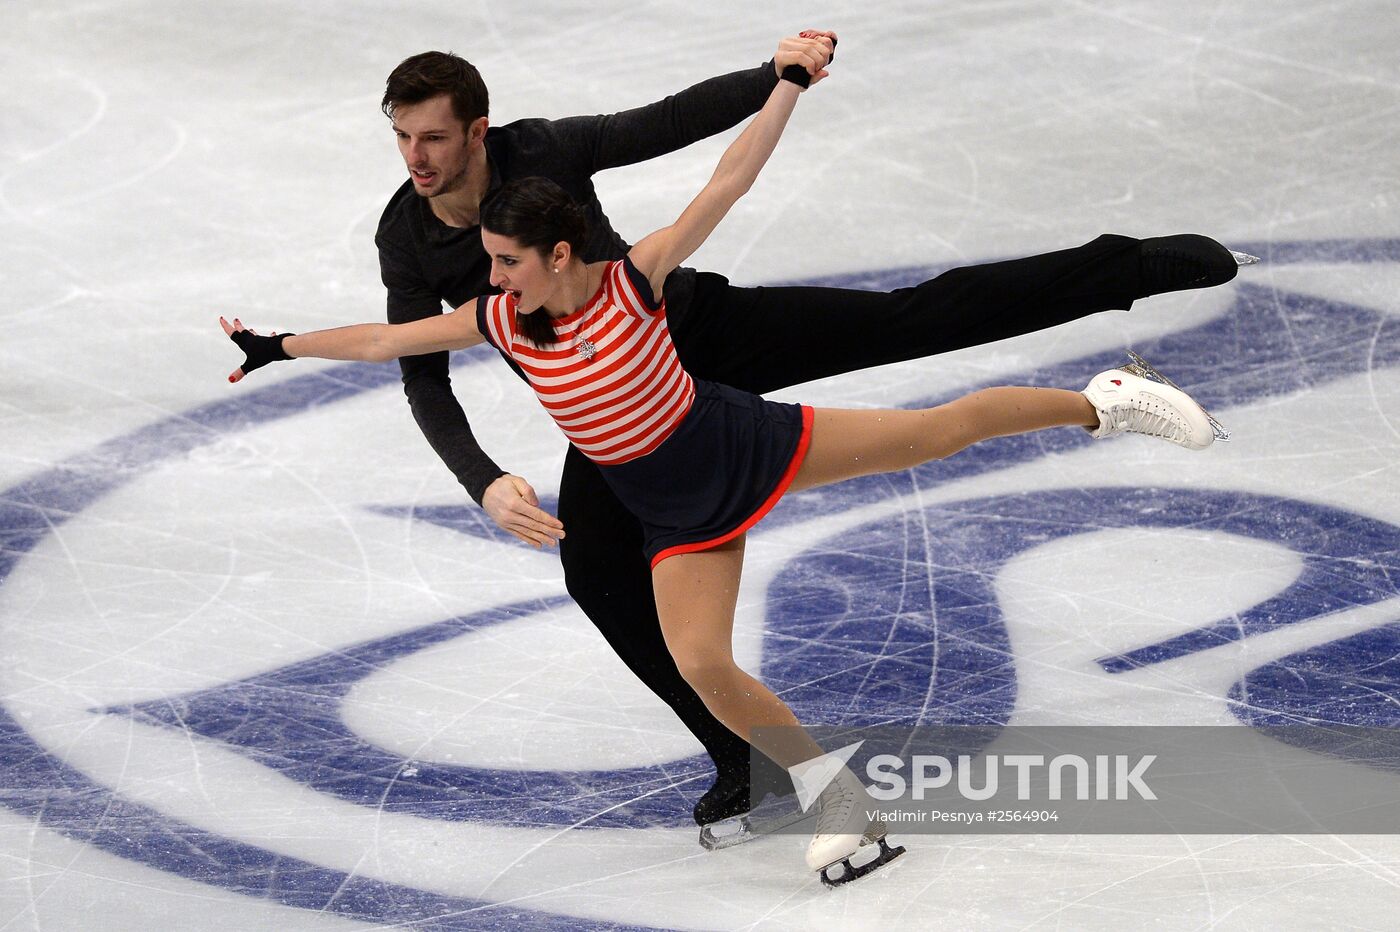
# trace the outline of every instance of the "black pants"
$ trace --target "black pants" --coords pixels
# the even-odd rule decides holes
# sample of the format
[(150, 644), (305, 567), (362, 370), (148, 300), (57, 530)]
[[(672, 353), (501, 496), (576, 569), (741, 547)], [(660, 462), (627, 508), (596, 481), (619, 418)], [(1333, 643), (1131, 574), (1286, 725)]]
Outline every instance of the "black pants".
[[(1044, 329), (1103, 310), (1129, 308), (1140, 292), (1136, 239), (1105, 235), (1081, 247), (1027, 258), (953, 269), (917, 286), (884, 293), (809, 287), (737, 288), (718, 275), (699, 273), (692, 302), (669, 318), (672, 336), (683, 362), (693, 375), (759, 394), (824, 377), (965, 348)], [(648, 563), (642, 554), (642, 528), (611, 492), (597, 468), (572, 446), (568, 449), (560, 489), (558, 515), (567, 532), (559, 545), (568, 591), (630, 670), (671, 707), (711, 755), (721, 773), (748, 767), (749, 745), (715, 720), (679, 673), (665, 645), (655, 607)]]

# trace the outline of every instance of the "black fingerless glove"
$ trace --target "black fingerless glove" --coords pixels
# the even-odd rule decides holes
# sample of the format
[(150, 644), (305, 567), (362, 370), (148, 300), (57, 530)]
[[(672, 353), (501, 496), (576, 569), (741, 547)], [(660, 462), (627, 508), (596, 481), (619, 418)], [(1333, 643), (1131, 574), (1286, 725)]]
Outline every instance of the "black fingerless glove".
[(805, 67), (797, 64), (792, 64), (785, 67), (780, 75), (781, 79), (795, 84), (804, 89), (809, 87), (811, 77)]
[(293, 358), (284, 351), (283, 344), (284, 339), (295, 334), (285, 333), (269, 336), (257, 335), (247, 330), (239, 330), (229, 334), (230, 338), (245, 354), (245, 360), (240, 367), (245, 375), (272, 362), (288, 360)]

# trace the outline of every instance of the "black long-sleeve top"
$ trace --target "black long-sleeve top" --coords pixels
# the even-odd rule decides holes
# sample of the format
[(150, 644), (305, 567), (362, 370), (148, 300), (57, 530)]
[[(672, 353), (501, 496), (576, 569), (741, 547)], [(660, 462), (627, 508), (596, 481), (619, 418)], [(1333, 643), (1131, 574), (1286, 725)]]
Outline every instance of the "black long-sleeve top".
[[(587, 209), (590, 233), (582, 257), (589, 262), (623, 257), (629, 247), (613, 229), (598, 200), (591, 178), (596, 172), (654, 158), (730, 128), (762, 107), (777, 80), (771, 60), (760, 67), (712, 78), (652, 104), (608, 115), (582, 116), (556, 120), (528, 119), (489, 129), (485, 140), (490, 176), (488, 193), (516, 178), (543, 175), (558, 184)], [(383, 212), (376, 235), (390, 323), (403, 323), (443, 312), (443, 302), (454, 308), (473, 298), (496, 291), (489, 286), (490, 260), (481, 243), (479, 227), (453, 228), (441, 222), (408, 180), (398, 189)], [(414, 416), (429, 443), (478, 505), (488, 485), (506, 473), (481, 449), (451, 388), (448, 352), (401, 358), (404, 389)], [(673, 312), (687, 304), (694, 287), (694, 271), (678, 268), (666, 282), (665, 295)]]

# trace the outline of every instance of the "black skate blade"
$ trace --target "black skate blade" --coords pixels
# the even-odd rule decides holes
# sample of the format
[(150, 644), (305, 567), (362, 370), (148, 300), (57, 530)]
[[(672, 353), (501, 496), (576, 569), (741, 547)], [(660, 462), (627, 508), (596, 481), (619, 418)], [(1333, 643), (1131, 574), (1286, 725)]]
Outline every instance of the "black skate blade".
[[(852, 864), (850, 858), (843, 859), (836, 865), (829, 865), (821, 871), (821, 878), (824, 885), (833, 889), (859, 879), (883, 867), (906, 852), (905, 846), (889, 846), (884, 836), (878, 839), (879, 850), (877, 855), (869, 861), (859, 866)], [(827, 872), (838, 865), (845, 869), (840, 878), (832, 879)]]
[(717, 851), (743, 844), (815, 816), (815, 812), (802, 812), (795, 806), (770, 814), (761, 810), (755, 810), (740, 816), (703, 826), (700, 830), (699, 844), (708, 851)]

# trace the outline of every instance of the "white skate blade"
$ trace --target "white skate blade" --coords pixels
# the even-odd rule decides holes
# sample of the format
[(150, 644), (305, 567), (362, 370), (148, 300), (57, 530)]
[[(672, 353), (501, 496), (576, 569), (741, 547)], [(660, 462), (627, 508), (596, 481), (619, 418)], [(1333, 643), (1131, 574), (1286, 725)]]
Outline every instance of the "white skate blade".
[(794, 805), (790, 807), (761, 807), (743, 815), (702, 826), (700, 830), (699, 845), (709, 851), (716, 851), (740, 845), (814, 817), (815, 812), (803, 812)]
[(1229, 250), (1236, 262), (1237, 266), (1246, 266), (1260, 263), (1261, 259), (1256, 256), (1233, 250)]
[[(833, 889), (864, 877), (880, 869), (906, 852), (906, 848), (902, 845), (892, 847), (887, 843), (886, 836), (881, 835), (877, 840), (878, 850), (874, 857), (858, 865), (852, 863), (852, 859), (861, 853), (859, 850), (854, 854), (824, 867), (819, 871), (822, 882), (825, 886)], [(841, 867), (843, 871), (842, 875), (832, 878), (828, 872), (834, 867)], [(862, 850), (867, 849), (870, 845), (862, 844)]]
[[(1137, 376), (1167, 385), (1180, 391), (1184, 391), (1130, 348), (1127, 353), (1131, 360), (1131, 364), (1121, 367), (1125, 371)], [(1201, 410), (1205, 415), (1211, 426), (1215, 440), (1222, 442), (1228, 442), (1231, 438), (1231, 432), (1226, 428), (1202, 406)]]

